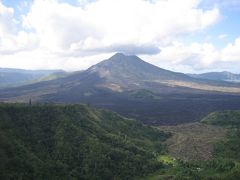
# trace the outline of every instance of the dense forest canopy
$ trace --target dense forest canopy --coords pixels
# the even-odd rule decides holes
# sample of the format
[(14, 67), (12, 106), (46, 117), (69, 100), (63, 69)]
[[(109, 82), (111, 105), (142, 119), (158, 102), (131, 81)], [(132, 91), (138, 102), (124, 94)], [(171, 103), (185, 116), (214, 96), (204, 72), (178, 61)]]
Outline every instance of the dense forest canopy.
[(162, 132), (154, 128), (146, 126), (136, 121), (124, 118), (110, 111), (93, 109), (88, 106), (82, 105), (25, 105), (21, 104), (11, 105), (4, 104), (0, 106), (0, 157), (1, 161), (0, 170), (0, 175), (1, 179), (98, 179), (131, 179), (135, 177), (145, 175), (163, 167), (162, 163), (156, 160), (156, 156), (163, 153), (165, 149), (162, 143), (169, 135)]

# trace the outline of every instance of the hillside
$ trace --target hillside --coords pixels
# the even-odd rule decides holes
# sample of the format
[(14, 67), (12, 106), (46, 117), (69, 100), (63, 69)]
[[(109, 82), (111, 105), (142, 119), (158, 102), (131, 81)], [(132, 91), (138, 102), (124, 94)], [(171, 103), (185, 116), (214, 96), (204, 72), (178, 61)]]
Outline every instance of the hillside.
[(208, 115), (207, 117), (203, 118), (201, 122), (203, 123), (215, 125), (235, 127), (240, 127), (240, 111), (223, 111), (221, 112), (214, 112)]
[[(163, 81), (161, 83), (168, 80), (182, 80), (182, 81), (191, 79), (186, 75), (182, 73), (178, 73), (166, 70), (153, 65), (146, 62), (134, 55), (128, 56), (121, 53), (117, 53), (112, 57), (97, 64), (89, 68), (87, 72), (91, 73), (95, 73), (102, 77), (106, 79), (104, 86), (111, 89), (111, 84), (116, 84), (120, 88), (119, 90), (133, 89), (141, 87), (143, 89), (148, 89), (150, 88), (148, 84), (150, 82), (157, 84), (159, 84), (159, 81)], [(152, 88), (153, 91), (157, 92), (157, 90)]]
[[(12, 104), (0, 104), (0, 156), (1, 160), (0, 171), (0, 179), (14, 179), (18, 178), (27, 179), (139, 179), (175, 179), (220, 179), (227, 180), (229, 179), (238, 180), (240, 173), (240, 143), (240, 134), (238, 122), (240, 121), (239, 116), (239, 111), (215, 112), (204, 118), (201, 123), (188, 124), (175, 126), (166, 126), (160, 127), (160, 130), (142, 124), (133, 120), (124, 118), (115, 113), (104, 110), (97, 110), (85, 105), (48, 105)], [(227, 123), (223, 124), (223, 119), (228, 120)], [(172, 136), (168, 133), (171, 132)]]
[(156, 156), (163, 153), (165, 149), (162, 143), (170, 136), (152, 127), (145, 126), (138, 122), (124, 118), (110, 111), (93, 109), (88, 106), (82, 105), (44, 105), (2, 104), (0, 107), (0, 157), (1, 161), (0, 170), (0, 179), (105, 179), (132, 179), (136, 177), (145, 175), (163, 167), (162, 163), (157, 161)]
[(168, 165), (167, 169), (156, 172), (144, 178), (145, 179), (153, 180), (164, 179), (191, 179), (200, 180), (204, 179), (223, 180), (239, 180), (240, 174), (240, 123), (240, 110), (236, 111), (224, 111), (212, 113), (202, 119), (201, 123), (195, 123), (172, 126), (164, 126), (158, 127), (163, 131), (172, 133), (172, 136), (166, 141), (169, 154), (158, 158)]
[(121, 91), (139, 89), (145, 89), (150, 90), (157, 93), (163, 93), (165, 89), (167, 92), (164, 93), (170, 93), (174, 91), (174, 89), (168, 87), (174, 87), (177, 91), (182, 92), (191, 92), (186, 89), (181, 91), (181, 87), (192, 89), (192, 93), (194, 90), (207, 91), (227, 92), (238, 93), (240, 92), (240, 85), (228, 83), (212, 81), (208, 81), (190, 77), (182, 73), (175, 72), (164, 69), (158, 67), (148, 63), (138, 57), (134, 55), (125, 55), (121, 53), (117, 53), (108, 59), (101, 62), (89, 68), (87, 72), (91, 74), (93, 73), (105, 79), (104, 83), (100, 86), (116, 91)]
[(226, 129), (222, 127), (197, 122), (195, 123), (182, 124), (175, 126), (160, 126), (159, 129), (164, 131), (165, 132), (169, 132), (173, 135), (166, 142), (168, 147), (169, 153), (170, 156), (177, 159), (181, 159), (187, 161), (200, 161), (204, 160), (205, 161), (210, 160), (213, 158), (214, 154), (214, 144), (225, 137), (226, 133)]

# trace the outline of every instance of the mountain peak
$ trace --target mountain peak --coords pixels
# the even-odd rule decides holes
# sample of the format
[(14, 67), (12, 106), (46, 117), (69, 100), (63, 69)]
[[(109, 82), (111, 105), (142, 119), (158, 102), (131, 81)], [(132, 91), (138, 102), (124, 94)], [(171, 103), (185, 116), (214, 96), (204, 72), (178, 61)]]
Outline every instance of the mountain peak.
[(89, 68), (89, 70), (92, 72), (101, 71), (112, 71), (112, 73), (119, 73), (124, 74), (126, 70), (131, 71), (133, 67), (138, 69), (139, 67), (141, 70), (141, 66), (144, 66), (146, 62), (145, 62), (138, 57), (134, 55), (127, 55), (123, 53), (117, 53), (110, 57), (110, 58), (99, 63)]
[(111, 57), (125, 57), (127, 56), (123, 53), (118, 52), (118, 53), (115, 54)]
[(119, 60), (125, 60), (130, 58), (141, 59), (135, 55), (127, 55), (123, 53), (117, 53), (115, 54), (110, 58), (108, 59), (112, 60), (116, 60), (114, 59)]
[(135, 55), (126, 55), (122, 53), (116, 53), (116, 54), (112, 56), (112, 57), (97, 64), (89, 68), (88, 71), (92, 73), (98, 73), (101, 77), (108, 78), (109, 81), (116, 82), (120, 83), (120, 84), (126, 86), (123, 84), (136, 84), (136, 82), (150, 81), (155, 80), (174, 80), (179, 79), (184, 80), (190, 78), (184, 74), (172, 72), (158, 67), (148, 63), (141, 59)]

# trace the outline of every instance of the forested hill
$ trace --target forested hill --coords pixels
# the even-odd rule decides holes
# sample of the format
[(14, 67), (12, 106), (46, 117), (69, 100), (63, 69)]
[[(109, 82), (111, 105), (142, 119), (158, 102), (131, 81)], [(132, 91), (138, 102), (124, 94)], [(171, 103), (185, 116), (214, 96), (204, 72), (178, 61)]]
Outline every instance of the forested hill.
[(106, 180), (111, 179), (133, 179), (148, 174), (164, 166), (156, 160), (156, 156), (164, 152), (164, 146), (161, 144), (169, 135), (162, 132), (151, 127), (146, 126), (138, 122), (124, 118), (110, 111), (92, 109), (88, 106), (82, 105), (45, 105), (1, 104), (0, 109), (0, 179), (98, 179), (102, 179)]
[(203, 119), (202, 120), (203, 123), (215, 125), (225, 126), (236, 127), (240, 128), (240, 110), (231, 111), (229, 110), (230, 111), (215, 112), (211, 113)]

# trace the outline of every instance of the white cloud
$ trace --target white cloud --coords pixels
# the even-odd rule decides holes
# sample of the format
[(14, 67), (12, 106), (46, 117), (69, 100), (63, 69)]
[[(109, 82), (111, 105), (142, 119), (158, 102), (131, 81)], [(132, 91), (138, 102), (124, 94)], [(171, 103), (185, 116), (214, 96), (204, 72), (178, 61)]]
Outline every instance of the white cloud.
[(231, 43), (229, 44), (223, 49), (222, 54), (222, 61), (227, 62), (240, 62), (240, 37), (236, 39), (234, 43)]
[(145, 55), (144, 59), (153, 59), (148, 62), (158, 65), (158, 66), (167, 68), (176, 71), (190, 72), (194, 70), (196, 71), (200, 71), (204, 69), (212, 68), (211, 66), (216, 62), (218, 61), (220, 57), (220, 53), (212, 44), (208, 43), (192, 43), (188, 45), (179, 42), (175, 42), (168, 46), (166, 46), (161, 48), (161, 53), (157, 55), (154, 55), (150, 57)]
[(152, 1), (140, 0), (100, 0), (89, 3), (84, 2), (78, 6), (74, 6), (66, 3), (61, 3), (56, 0), (35, 0), (30, 7), (30, 12), (23, 16), (23, 21), (19, 22), (23, 27), (21, 30), (17, 29), (16, 21), (14, 18), (14, 10), (10, 8), (6, 8), (0, 1), (0, 66), (6, 66), (36, 69), (37, 68), (48, 68), (79, 69), (86, 68), (91, 65), (114, 52), (121, 51), (129, 53), (146, 54), (150, 54), (153, 56), (144, 56), (148, 59), (156, 64), (166, 63), (169, 66), (183, 66), (187, 68), (201, 69), (213, 66), (218, 61), (225, 61), (222, 59), (237, 59), (237, 52), (231, 52), (233, 49), (238, 47), (237, 43), (231, 44), (222, 51), (216, 49), (212, 44), (206, 43), (192, 43), (188, 45), (179, 42), (178, 38), (190, 33), (201, 31), (216, 23), (220, 17), (219, 9), (215, 7), (205, 10), (198, 7), (200, 0), (156, 0)]
[(101, 61), (108, 58), (114, 54), (110, 53), (105, 53), (98, 55), (91, 55), (83, 57), (63, 57), (59, 58), (59, 54), (55, 54), (45, 49), (37, 49), (32, 51), (28, 51), (16, 52), (15, 55), (1, 55), (0, 62), (1, 66), (4, 67), (14, 68), (27, 69), (63, 69), (68, 71), (77, 70), (87, 69), (88, 67)]
[(38, 42), (37, 37), (35, 34), (31, 33), (27, 33), (21, 30), (17, 32), (17, 23), (18, 23), (16, 19), (14, 19), (14, 9), (5, 7), (0, 0), (0, 55), (3, 54), (11, 54), (18, 51), (31, 50), (36, 47), (36, 46)]
[(148, 56), (142, 56), (143, 59), (147, 59), (149, 62), (165, 68), (170, 69), (176, 71), (190, 72), (191, 73), (195, 71), (201, 72), (212, 71), (219, 71), (226, 70), (235, 72), (240, 73), (239, 66), (240, 68), (240, 36), (232, 43), (227, 44), (226, 46), (221, 49), (219, 49), (210, 43), (190, 43), (189, 45), (179, 42), (175, 42), (167, 46), (161, 48), (161, 53), (156, 55)]
[(113, 46), (123, 47), (131, 45), (136, 47), (149, 45), (156, 48), (161, 44), (165, 44), (170, 42), (179, 35), (185, 34), (201, 30), (215, 23), (219, 17), (219, 12), (217, 8), (206, 11), (198, 8), (198, 0), (185, 0), (180, 2), (179, 0), (157, 1), (153, 3), (143, 0), (99, 0), (89, 4), (84, 7), (80, 6), (76, 7), (65, 3), (60, 3), (55, 0), (35, 0), (30, 11), (24, 19), (24, 26), (35, 29), (40, 39), (41, 46), (56, 51), (64, 51), (68, 50), (83, 51), (91, 51), (96, 52), (96, 50), (104, 51)]
[(4, 6), (1, 2), (0, 0), (0, 37), (3, 37), (3, 35), (7, 35), (11, 33), (14, 33), (14, 22), (15, 24), (13, 17), (14, 10), (12, 8), (8, 8)]

